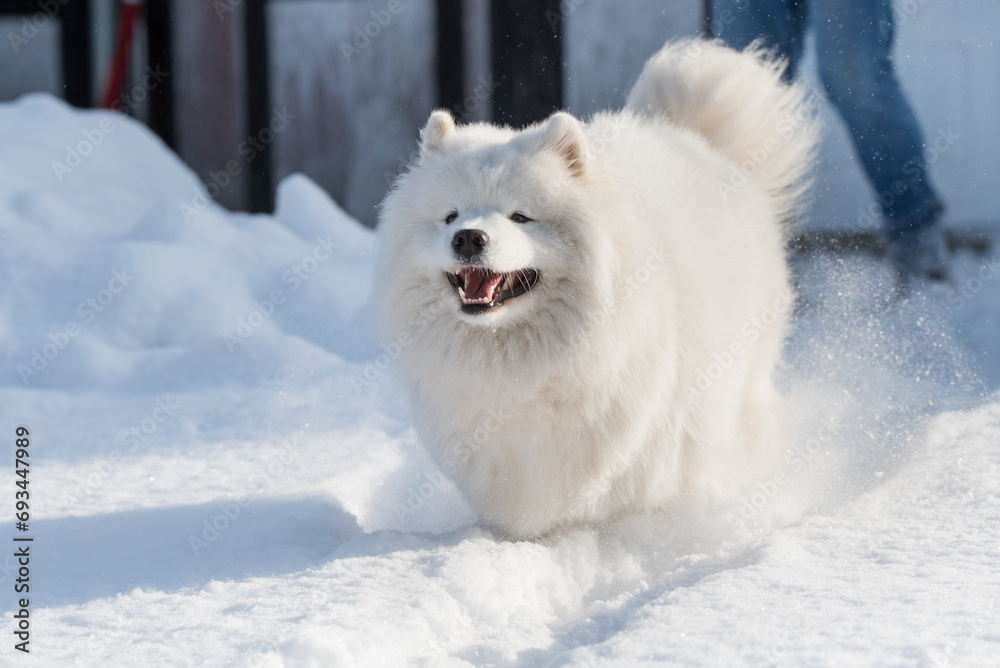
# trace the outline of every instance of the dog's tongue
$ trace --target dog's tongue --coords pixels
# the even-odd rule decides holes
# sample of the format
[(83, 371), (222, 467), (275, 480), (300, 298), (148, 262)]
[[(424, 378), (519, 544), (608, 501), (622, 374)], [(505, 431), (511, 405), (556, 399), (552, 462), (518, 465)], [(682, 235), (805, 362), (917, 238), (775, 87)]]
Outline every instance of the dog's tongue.
[(466, 299), (472, 300), (487, 299), (492, 302), (496, 288), (503, 279), (503, 275), (497, 273), (478, 270), (474, 270), (466, 273), (465, 280), (464, 292)]

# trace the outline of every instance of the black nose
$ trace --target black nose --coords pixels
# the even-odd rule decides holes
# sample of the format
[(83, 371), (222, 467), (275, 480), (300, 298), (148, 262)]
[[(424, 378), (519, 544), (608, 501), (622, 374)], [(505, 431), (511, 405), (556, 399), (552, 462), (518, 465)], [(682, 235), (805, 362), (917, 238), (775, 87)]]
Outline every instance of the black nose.
[(475, 229), (464, 229), (457, 232), (454, 236), (452, 242), (453, 247), (456, 254), (467, 259), (471, 258), (481, 252), (487, 244), (489, 239), (487, 234), (484, 231)]

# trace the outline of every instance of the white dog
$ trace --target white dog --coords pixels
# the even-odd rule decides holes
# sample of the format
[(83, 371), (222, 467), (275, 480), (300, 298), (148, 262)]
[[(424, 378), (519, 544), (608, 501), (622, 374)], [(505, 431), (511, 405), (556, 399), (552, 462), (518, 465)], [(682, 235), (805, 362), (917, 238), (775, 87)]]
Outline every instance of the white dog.
[(778, 398), (772, 381), (793, 300), (785, 254), (787, 226), (802, 193), (819, 132), (802, 89), (781, 82), (782, 67), (755, 48), (741, 53), (711, 42), (690, 40), (666, 46), (647, 63), (622, 112), (600, 114), (586, 124), (563, 112), (522, 131), (482, 124), (457, 127), (447, 111), (434, 111), (422, 133), (419, 159), (399, 180), (381, 207), (376, 291), (382, 336), (400, 347), (401, 373), (410, 396), (419, 436), (444, 472), (454, 478), (485, 524), (511, 538), (533, 538), (562, 525), (602, 522), (620, 515), (662, 508), (686, 491), (727, 479), (727, 473), (775, 448)]

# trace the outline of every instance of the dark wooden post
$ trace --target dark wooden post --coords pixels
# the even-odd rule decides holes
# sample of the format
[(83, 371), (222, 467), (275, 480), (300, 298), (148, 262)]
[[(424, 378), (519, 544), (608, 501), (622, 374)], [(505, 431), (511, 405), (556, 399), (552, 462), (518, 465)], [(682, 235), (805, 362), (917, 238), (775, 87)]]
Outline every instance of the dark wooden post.
[(560, 13), (560, 0), (492, 0), (491, 11), (492, 72), (497, 86), (494, 96), (494, 121), (520, 127), (545, 118), (563, 106), (563, 76), (562, 39), (565, 17)]
[[(67, 102), (78, 107), (93, 107), (93, 87), (91, 69), (91, 35), (92, 31), (90, 5), (89, 0), (69, 0), (59, 11), (62, 27), (62, 61), (64, 96)], [(38, 12), (37, 5), (31, 8)]]
[(463, 0), (437, 0), (436, 5), (437, 18), (436, 22), (437, 34), (436, 49), (438, 92), (438, 107), (448, 109), (461, 108), (464, 100), (465, 58), (465, 41), (463, 15)]
[(176, 148), (175, 112), (174, 103), (174, 80), (172, 46), (173, 48), (171, 0), (147, 0), (145, 4), (147, 30), (148, 66), (156, 73), (166, 74), (149, 93), (149, 127), (160, 136), (169, 147)]
[[(267, 24), (267, 0), (247, 0), (245, 20), (245, 38), (247, 65), (247, 83), (248, 135), (255, 135), (268, 125), (271, 113), (269, 82), (269, 50)], [(264, 145), (248, 166), (250, 184), (250, 211), (255, 212), (272, 212), (274, 204), (274, 194), (272, 190), (272, 169), (270, 145)]]

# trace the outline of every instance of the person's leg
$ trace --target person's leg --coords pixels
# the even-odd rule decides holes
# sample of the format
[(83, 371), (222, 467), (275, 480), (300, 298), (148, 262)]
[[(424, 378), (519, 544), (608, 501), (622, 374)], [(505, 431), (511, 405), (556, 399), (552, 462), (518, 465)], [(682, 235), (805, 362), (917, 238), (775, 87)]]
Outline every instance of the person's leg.
[(943, 206), (929, 182), (923, 158), (924, 143), (920, 127), (894, 73), (891, 52), (894, 36), (891, 21), (891, 0), (813, 0), (811, 22), (816, 31), (816, 42), (821, 77), (829, 97), (850, 128), (859, 154), (882, 205), (885, 224), (885, 233), (896, 268), (903, 274), (937, 277), (945, 272), (945, 254), (937, 225)]
[(791, 79), (803, 53), (806, 21), (806, 0), (712, 0), (711, 30), (713, 37), (723, 40), (727, 45), (741, 50), (760, 37), (766, 47), (773, 50), (778, 56), (789, 61), (789, 66), (785, 73), (786, 79)]

